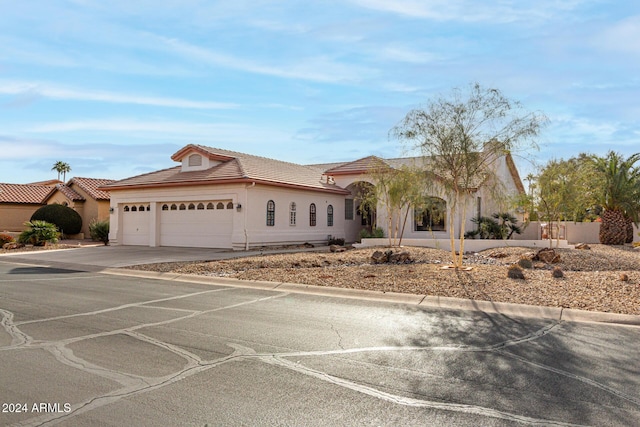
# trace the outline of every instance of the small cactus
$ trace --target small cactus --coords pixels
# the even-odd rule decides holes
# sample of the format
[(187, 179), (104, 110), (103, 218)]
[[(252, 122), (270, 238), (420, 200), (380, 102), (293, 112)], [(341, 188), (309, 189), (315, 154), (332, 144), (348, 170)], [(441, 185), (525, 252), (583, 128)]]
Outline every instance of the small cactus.
[(561, 268), (559, 267), (554, 267), (554, 268), (552, 271), (552, 276), (555, 278), (563, 278), (564, 276), (564, 274)]
[(507, 277), (513, 279), (517, 279), (524, 280), (525, 278), (522, 268), (518, 265), (515, 264), (510, 266), (507, 273)]

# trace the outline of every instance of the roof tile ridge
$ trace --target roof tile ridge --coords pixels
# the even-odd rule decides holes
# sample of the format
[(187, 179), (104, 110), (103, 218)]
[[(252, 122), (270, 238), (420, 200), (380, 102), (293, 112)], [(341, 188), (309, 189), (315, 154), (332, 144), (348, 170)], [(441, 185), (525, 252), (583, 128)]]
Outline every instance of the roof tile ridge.
[(129, 180), (146, 176), (162, 172), (168, 171), (174, 169), (178, 169), (182, 167), (179, 165), (177, 166), (173, 166), (171, 167), (149, 172), (134, 176), (125, 178), (118, 180), (114, 180), (114, 182), (105, 185), (109, 185), (111, 184)]

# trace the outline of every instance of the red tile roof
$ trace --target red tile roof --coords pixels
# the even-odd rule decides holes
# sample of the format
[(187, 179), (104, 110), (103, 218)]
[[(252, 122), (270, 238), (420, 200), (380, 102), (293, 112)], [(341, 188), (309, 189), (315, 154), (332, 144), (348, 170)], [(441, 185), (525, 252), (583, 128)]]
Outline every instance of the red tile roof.
[(51, 193), (55, 191), (54, 187), (42, 185), (20, 184), (10, 184), (0, 183), (0, 203), (34, 204), (45, 204), (48, 197)]
[(184, 185), (192, 185), (231, 182), (255, 182), (270, 185), (298, 187), (321, 191), (347, 193), (343, 189), (327, 182), (322, 182), (322, 171), (316, 168), (248, 154), (198, 145), (189, 144), (171, 157), (177, 161), (194, 151), (209, 157), (211, 159), (223, 162), (206, 170), (182, 172), (180, 166), (149, 173), (122, 180), (102, 187), (103, 190), (128, 188), (141, 186), (148, 187)]
[(82, 196), (69, 187), (63, 184), (58, 184), (55, 188), (62, 193), (70, 200), (73, 201), (85, 201), (86, 199)]
[(85, 178), (77, 177), (73, 177), (66, 186), (73, 188), (74, 185), (85, 191), (91, 197), (96, 200), (110, 200), (110, 196), (107, 191), (99, 190), (98, 188), (111, 183), (115, 182), (115, 180), (105, 179)]

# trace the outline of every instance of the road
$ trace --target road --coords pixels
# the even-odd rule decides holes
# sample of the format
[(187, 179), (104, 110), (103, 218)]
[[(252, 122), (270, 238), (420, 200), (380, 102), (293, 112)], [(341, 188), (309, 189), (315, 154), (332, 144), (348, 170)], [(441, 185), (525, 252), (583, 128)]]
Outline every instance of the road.
[(457, 426), (565, 425), (640, 426), (640, 327), (517, 318), (469, 311), (440, 310), (407, 305), (197, 283), (158, 280), (23, 264), (4, 258), (0, 262), (0, 375), (1, 425), (38, 426), (135, 425), (146, 426), (169, 425), (205, 426), (230, 425), (420, 425)]

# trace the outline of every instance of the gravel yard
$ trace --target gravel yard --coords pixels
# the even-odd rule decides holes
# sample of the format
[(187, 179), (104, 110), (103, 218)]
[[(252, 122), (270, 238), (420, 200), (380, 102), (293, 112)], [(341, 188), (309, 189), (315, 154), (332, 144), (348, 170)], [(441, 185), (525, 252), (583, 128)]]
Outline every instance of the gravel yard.
[[(153, 264), (133, 267), (137, 269), (267, 281), (299, 283), (314, 285), (431, 295), (597, 311), (640, 315), (640, 249), (599, 245), (591, 245), (591, 250), (557, 249), (561, 257), (561, 261), (553, 265), (535, 261), (533, 269), (524, 269), (525, 280), (507, 278), (508, 267), (535, 250), (520, 247), (494, 249), (465, 256), (465, 266), (473, 267), (469, 272), (441, 268), (450, 262), (450, 253), (442, 250), (423, 248), (402, 248), (411, 254), (413, 262), (406, 264), (372, 264), (370, 257), (375, 250), (386, 250), (382, 248), (355, 249), (340, 253), (311, 252), (258, 256), (210, 262)], [(553, 278), (552, 271), (556, 265), (564, 271), (564, 278)]]

